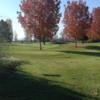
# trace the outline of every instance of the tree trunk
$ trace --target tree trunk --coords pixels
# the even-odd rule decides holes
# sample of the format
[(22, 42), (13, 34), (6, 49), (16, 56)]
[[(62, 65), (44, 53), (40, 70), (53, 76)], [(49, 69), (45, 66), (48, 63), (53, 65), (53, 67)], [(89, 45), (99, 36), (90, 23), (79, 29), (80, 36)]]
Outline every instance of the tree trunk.
[(41, 36), (39, 40), (40, 46), (40, 50), (42, 50), (42, 45)]
[(84, 44), (85, 42), (85, 40), (81, 40), (83, 41), (80, 43)]
[(46, 43), (47, 42), (43, 41), (43, 44), (46, 45)]
[(77, 38), (75, 41), (75, 48), (77, 48), (78, 47), (77, 42)]
[(46, 45), (45, 36), (43, 38), (43, 44)]
[(77, 43), (77, 34), (76, 32), (75, 43), (75, 48), (79, 47), (78, 46)]

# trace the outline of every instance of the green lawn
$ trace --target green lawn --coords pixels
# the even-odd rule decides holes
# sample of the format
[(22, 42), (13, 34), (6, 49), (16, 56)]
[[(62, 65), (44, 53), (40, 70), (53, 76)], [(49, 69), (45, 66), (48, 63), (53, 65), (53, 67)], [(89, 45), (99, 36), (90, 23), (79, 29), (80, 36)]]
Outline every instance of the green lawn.
[(79, 48), (75, 48), (73, 43), (70, 43), (62, 45), (46, 44), (48, 45), (44, 46), (42, 51), (39, 50), (39, 44), (17, 44), (12, 43), (5, 49), (7, 55), (8, 53), (8, 57), (14, 57), (23, 62), (18, 66), (17, 64), (17, 71), (8, 71), (0, 72), (0, 100), (100, 100), (100, 43), (96, 43), (80, 44)]

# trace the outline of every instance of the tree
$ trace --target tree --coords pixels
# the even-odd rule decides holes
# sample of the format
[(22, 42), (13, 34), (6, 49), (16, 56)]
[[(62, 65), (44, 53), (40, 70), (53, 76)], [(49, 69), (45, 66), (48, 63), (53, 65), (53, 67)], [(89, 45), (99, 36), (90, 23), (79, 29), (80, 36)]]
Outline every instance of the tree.
[(77, 47), (77, 40), (83, 40), (86, 36), (87, 30), (89, 26), (89, 14), (88, 7), (87, 7), (85, 2), (82, 1), (84, 0), (80, 0), (78, 1), (71, 1), (73, 2), (68, 1), (67, 5), (65, 6), (64, 19), (64, 33), (66, 33), (68, 37), (70, 37), (75, 40), (75, 47)]
[(7, 42), (11, 42), (13, 38), (12, 24), (11, 20), (10, 19), (5, 21), (3, 20), (1, 20), (0, 23), (0, 42), (5, 42), (3, 41)]
[(55, 35), (58, 30), (58, 25), (57, 25), (59, 22), (61, 14), (59, 13), (60, 5), (60, 0), (22, 0), (21, 3), (20, 8), (22, 12), (18, 12), (19, 16), (18, 17), (19, 21), (22, 25), (25, 30), (29, 35), (31, 38), (34, 35), (35, 38), (39, 39), (40, 45), (40, 51), (42, 48), (41, 42), (45, 41), (46, 36), (47, 37), (51, 38)]
[(97, 7), (96, 9), (95, 7), (92, 13), (91, 22), (91, 27), (88, 34), (89, 39), (94, 40), (92, 41), (96, 41), (100, 40), (100, 7)]

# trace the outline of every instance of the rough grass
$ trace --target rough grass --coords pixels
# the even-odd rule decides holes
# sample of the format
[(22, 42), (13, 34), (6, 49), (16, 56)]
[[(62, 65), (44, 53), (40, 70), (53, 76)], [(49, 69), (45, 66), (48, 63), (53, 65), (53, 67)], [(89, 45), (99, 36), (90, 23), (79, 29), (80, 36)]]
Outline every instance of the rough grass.
[(62, 45), (57, 45), (49, 44), (49, 43), (45, 46), (43, 46), (43, 50), (41, 52), (39, 49), (39, 44), (15, 44), (11, 43), (9, 47), (7, 47), (6, 54), (8, 54), (8, 58), (10, 56), (20, 59), (26, 63), (21, 64), (17, 69), (17, 72), (7, 72), (7, 77), (0, 79), (0, 100), (100, 100), (100, 43), (96, 43), (80, 44), (79, 48), (75, 48), (73, 43), (70, 43)]

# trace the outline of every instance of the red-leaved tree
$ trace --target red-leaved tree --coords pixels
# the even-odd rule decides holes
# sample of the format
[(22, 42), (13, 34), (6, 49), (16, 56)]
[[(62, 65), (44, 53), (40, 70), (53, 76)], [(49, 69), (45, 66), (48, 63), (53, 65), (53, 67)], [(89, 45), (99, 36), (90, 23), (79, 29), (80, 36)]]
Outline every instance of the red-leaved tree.
[(46, 37), (51, 38), (55, 35), (58, 30), (58, 25), (60, 18), (61, 14), (59, 13), (60, 5), (60, 0), (22, 0), (20, 6), (21, 12), (18, 12), (19, 16), (18, 17), (19, 21), (25, 30), (29, 35), (31, 38), (34, 35), (35, 38), (39, 39), (40, 45), (40, 51), (42, 48), (41, 42), (42, 42), (43, 40), (44, 42)]
[(96, 7), (98, 8), (94, 8), (94, 10), (93, 10), (91, 19), (92, 19), (91, 23), (91, 27), (88, 34), (89, 39), (94, 40), (92, 41), (96, 41), (100, 40), (100, 7)]
[(77, 47), (77, 40), (83, 40), (86, 36), (87, 30), (89, 26), (89, 14), (88, 7), (87, 7), (85, 2), (82, 1), (84, 0), (80, 0), (78, 1), (71, 1), (73, 2), (68, 1), (66, 6), (65, 6), (64, 21), (64, 33), (68, 35), (68, 37), (73, 38), (75, 41), (75, 47)]

